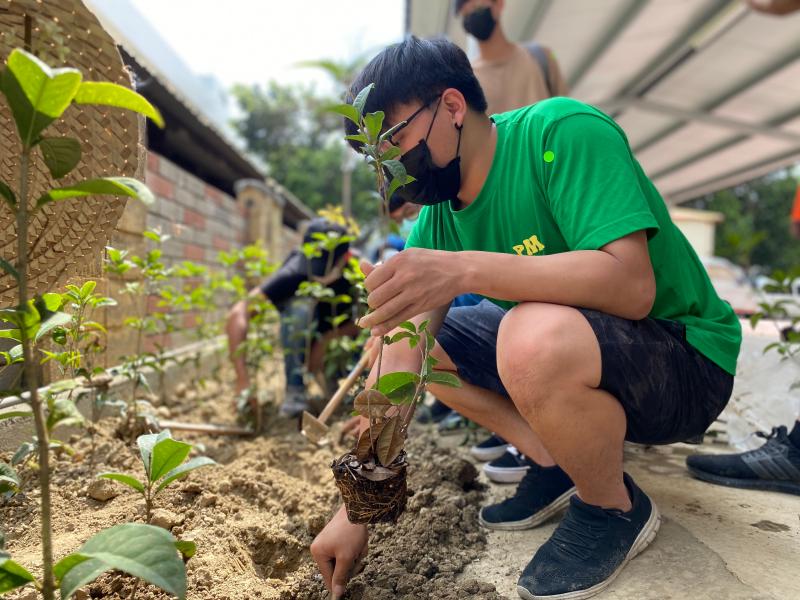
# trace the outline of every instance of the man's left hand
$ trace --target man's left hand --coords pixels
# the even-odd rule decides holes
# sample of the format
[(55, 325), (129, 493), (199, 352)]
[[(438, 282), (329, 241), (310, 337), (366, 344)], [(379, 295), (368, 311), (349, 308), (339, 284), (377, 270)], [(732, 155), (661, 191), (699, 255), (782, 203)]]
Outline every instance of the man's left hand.
[(446, 304), (465, 291), (461, 289), (463, 272), (456, 253), (436, 250), (409, 248), (391, 257), (386, 263), (374, 266), (362, 261), (361, 268), (367, 276), (364, 283), (369, 294), (367, 300), (373, 311), (358, 321), (361, 327), (370, 329), (373, 336), (383, 336), (401, 323), (419, 314)]

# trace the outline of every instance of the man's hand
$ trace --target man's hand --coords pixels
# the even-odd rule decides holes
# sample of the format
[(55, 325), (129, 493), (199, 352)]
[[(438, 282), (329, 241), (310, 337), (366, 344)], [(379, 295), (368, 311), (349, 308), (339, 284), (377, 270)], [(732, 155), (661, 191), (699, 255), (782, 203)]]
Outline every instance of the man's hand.
[(367, 526), (352, 524), (348, 519), (343, 505), (333, 518), (317, 536), (310, 547), (311, 553), (318, 566), (326, 587), (332, 592), (333, 598), (337, 599), (344, 595), (346, 586), (361, 558), (366, 555), (368, 544)]
[(369, 294), (367, 300), (373, 311), (358, 321), (361, 327), (370, 329), (373, 336), (385, 335), (400, 323), (417, 315), (449, 303), (454, 297), (466, 291), (463, 287), (463, 273), (456, 253), (436, 250), (409, 248), (391, 257), (386, 263), (376, 266), (362, 261), (361, 269), (367, 275), (364, 284)]

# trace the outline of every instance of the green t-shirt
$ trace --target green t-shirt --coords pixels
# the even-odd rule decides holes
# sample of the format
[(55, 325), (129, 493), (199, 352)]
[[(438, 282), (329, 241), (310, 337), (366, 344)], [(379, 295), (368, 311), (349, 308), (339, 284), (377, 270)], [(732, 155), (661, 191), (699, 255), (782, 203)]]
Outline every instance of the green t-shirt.
[[(590, 106), (569, 98), (555, 98), (493, 117), (497, 130), (496, 154), (484, 185), (474, 202), (459, 211), (450, 201), (423, 208), (406, 246), (454, 251), (473, 250), (534, 256), (555, 254), (575, 250), (593, 250), (634, 232), (647, 229), (649, 252), (656, 279), (656, 298), (649, 317), (679, 321), (686, 325), (687, 340), (694, 348), (733, 375), (741, 341), (741, 326), (730, 305), (718, 297), (697, 255), (679, 229), (672, 223), (665, 203), (632, 154), (625, 135), (611, 118)], [(507, 309), (516, 303), (490, 298)]]

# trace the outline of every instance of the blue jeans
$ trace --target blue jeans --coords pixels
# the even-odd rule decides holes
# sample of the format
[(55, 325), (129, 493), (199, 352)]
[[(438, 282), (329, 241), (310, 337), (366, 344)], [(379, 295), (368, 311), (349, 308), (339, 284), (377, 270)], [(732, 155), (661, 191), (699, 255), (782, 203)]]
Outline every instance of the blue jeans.
[(304, 389), (305, 354), (307, 341), (307, 335), (311, 335), (313, 328), (311, 321), (313, 304), (309, 299), (301, 298), (294, 298), (288, 302), (280, 314), (280, 337), (283, 349), (285, 374), (287, 389)]

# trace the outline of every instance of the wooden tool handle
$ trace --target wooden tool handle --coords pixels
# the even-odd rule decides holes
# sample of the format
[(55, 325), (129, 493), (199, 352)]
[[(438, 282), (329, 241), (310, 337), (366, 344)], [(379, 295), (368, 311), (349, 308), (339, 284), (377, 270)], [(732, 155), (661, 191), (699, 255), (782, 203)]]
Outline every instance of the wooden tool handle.
[(345, 380), (319, 415), (318, 420), (323, 425), (326, 421), (341, 403), (345, 396), (356, 380), (366, 367), (369, 359), (369, 353), (365, 352)]

